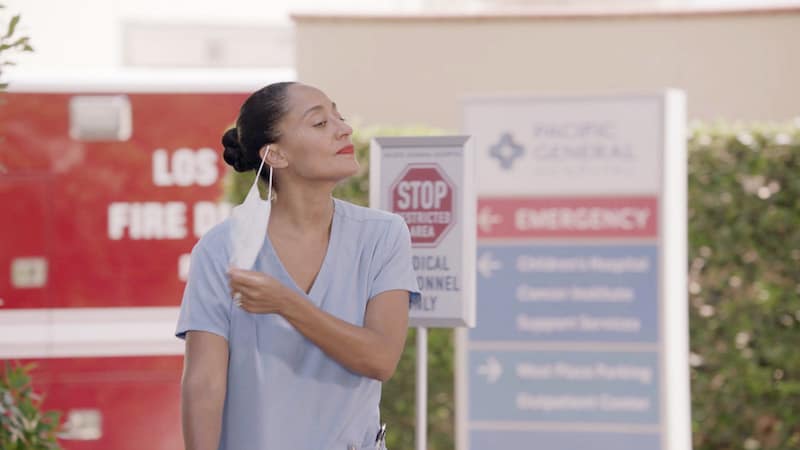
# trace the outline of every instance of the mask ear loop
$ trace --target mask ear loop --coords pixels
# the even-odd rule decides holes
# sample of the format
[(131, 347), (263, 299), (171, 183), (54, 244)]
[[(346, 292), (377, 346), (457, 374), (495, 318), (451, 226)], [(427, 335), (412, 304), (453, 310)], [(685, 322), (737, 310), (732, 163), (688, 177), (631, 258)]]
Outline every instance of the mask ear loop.
[[(256, 186), (262, 169), (265, 162), (266, 158), (269, 153), (270, 149), (270, 145), (267, 145), (267, 148), (262, 159), (254, 181), (253, 186)], [(268, 196), (267, 201), (272, 201), (272, 184), (273, 170), (272, 166), (269, 166), (269, 177)]]

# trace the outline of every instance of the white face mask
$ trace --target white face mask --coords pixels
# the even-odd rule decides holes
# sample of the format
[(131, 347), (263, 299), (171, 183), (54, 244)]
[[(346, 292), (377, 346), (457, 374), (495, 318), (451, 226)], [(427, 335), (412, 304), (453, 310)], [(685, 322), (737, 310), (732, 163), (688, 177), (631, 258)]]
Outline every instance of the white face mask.
[(243, 202), (232, 209), (231, 214), (231, 233), (232, 251), (230, 265), (237, 268), (248, 270), (252, 270), (254, 263), (266, 237), (268, 223), (271, 209), (272, 189), (272, 180), (273, 170), (270, 165), (269, 186), (268, 197), (266, 201), (261, 199), (257, 185), (260, 174), (270, 149), (268, 145), (252, 186)]

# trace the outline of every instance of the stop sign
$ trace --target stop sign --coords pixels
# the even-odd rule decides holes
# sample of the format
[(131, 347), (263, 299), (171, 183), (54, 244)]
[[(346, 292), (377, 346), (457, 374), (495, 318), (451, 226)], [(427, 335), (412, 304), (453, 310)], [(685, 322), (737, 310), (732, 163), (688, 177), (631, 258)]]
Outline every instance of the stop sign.
[(419, 165), (409, 165), (392, 185), (390, 190), (391, 200), (391, 210), (404, 218), (409, 228), (413, 245), (435, 246), (451, 227), (455, 221), (454, 198), (454, 184), (448, 180), (443, 171), (435, 164)]

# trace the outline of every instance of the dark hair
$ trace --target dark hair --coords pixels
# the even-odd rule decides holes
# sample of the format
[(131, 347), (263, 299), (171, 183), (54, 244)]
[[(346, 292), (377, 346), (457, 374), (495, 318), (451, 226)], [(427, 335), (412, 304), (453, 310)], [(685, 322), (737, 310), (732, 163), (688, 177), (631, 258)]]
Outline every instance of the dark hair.
[[(277, 126), (288, 110), (287, 102), (288, 92), (288, 87), (296, 82), (277, 82), (269, 85), (251, 94), (242, 105), (236, 123), (236, 127), (228, 130), (222, 135), (223, 155), (224, 161), (239, 172), (258, 169), (261, 162), (259, 152), (264, 146), (278, 141), (279, 133)], [(268, 183), (269, 170), (266, 166), (262, 171), (261, 178)], [(273, 190), (277, 186), (273, 178)]]

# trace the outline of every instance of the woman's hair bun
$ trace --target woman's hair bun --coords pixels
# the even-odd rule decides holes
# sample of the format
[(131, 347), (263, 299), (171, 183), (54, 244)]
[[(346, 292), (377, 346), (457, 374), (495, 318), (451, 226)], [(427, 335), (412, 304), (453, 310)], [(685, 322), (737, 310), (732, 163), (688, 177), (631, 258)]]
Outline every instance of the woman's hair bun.
[[(277, 82), (264, 87), (250, 95), (241, 106), (235, 127), (228, 130), (222, 135), (223, 157), (226, 163), (230, 165), (237, 171), (242, 172), (258, 169), (262, 161), (260, 154), (261, 149), (266, 145), (277, 142), (280, 134), (278, 125), (288, 112), (288, 87), (295, 82)], [(264, 180), (268, 182), (268, 171), (262, 171), (261, 175)]]
[(237, 128), (231, 128), (224, 133), (221, 141), (224, 148), (223, 155), (225, 162), (233, 167), (237, 171), (241, 172), (253, 169), (252, 162), (248, 160), (245, 150), (240, 144), (238, 132)]

